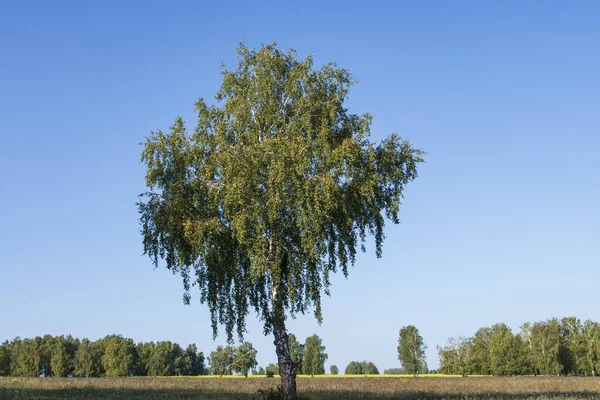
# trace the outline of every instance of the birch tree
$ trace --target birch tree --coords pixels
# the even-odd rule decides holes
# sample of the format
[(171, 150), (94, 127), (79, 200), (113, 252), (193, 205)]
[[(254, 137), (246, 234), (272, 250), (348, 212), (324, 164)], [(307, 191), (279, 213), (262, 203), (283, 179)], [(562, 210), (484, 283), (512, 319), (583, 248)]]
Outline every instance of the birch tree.
[(419, 372), (422, 371), (425, 361), (425, 353), (426, 347), (418, 330), (415, 326), (409, 325), (402, 328), (399, 334), (398, 357), (404, 369), (416, 377)]
[(196, 103), (197, 125), (190, 133), (181, 118), (177, 118), (168, 132), (155, 131), (145, 140), (141, 159), (145, 166), (147, 191), (138, 202), (144, 251), (157, 266), (164, 261), (166, 267), (182, 276), (185, 302), (190, 302), (192, 285), (199, 288), (199, 300), (209, 306), (214, 336), (222, 324), (231, 343), (235, 332), (242, 340), (249, 311), (254, 310), (262, 321), (265, 334), (273, 334), (284, 399), (296, 399), (296, 380), (297, 368), (290, 355), (286, 325), (287, 317), (312, 311), (318, 321), (322, 321), (321, 295), (329, 294), (330, 275), (338, 271), (347, 276), (359, 247), (363, 250), (368, 235), (374, 237), (376, 255), (381, 258), (386, 218), (398, 224), (401, 201), (406, 184), (417, 177), (417, 166), (422, 160), (422, 152), (394, 133), (377, 143), (369, 139), (372, 115), (350, 113), (344, 105), (351, 86), (356, 82), (349, 72), (331, 63), (315, 69), (311, 56), (300, 60), (295, 51), (282, 52), (273, 44), (255, 50), (239, 45), (237, 69), (222, 71), (222, 84), (215, 97), (216, 104), (210, 104), (201, 98)]

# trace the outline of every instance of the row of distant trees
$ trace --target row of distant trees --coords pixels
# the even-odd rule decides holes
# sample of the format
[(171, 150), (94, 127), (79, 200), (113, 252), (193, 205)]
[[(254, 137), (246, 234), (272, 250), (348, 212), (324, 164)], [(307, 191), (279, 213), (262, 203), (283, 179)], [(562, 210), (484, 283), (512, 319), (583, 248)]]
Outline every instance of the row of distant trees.
[[(184, 350), (179, 344), (168, 341), (141, 343), (135, 343), (132, 339), (117, 335), (110, 335), (95, 341), (64, 336), (45, 335), (29, 339), (16, 338), (11, 341), (6, 341), (0, 345), (0, 376), (40, 377), (39, 376), (73, 377), (166, 376), (183, 376), (212, 374), (221, 376), (236, 373), (248, 376), (249, 372), (262, 375), (274, 375), (279, 373), (277, 364), (270, 364), (265, 368), (257, 368), (257, 351), (250, 342), (244, 342), (237, 346), (218, 346), (206, 359), (203, 353), (198, 351), (195, 344), (191, 344)], [(321, 338), (317, 335), (308, 336), (303, 344), (297, 341), (296, 335), (290, 334), (290, 346), (294, 360), (299, 364), (301, 373), (311, 375), (325, 374), (325, 363), (327, 356)]]
[[(250, 374), (271, 376), (279, 373), (278, 365), (272, 364), (257, 369), (257, 352), (252, 343), (244, 342), (237, 346), (219, 346), (206, 358), (193, 343), (184, 350), (179, 344), (168, 341), (138, 343), (119, 335), (110, 335), (95, 341), (64, 336), (45, 336), (32, 339), (16, 339), (0, 344), (0, 376), (36, 377), (41, 376), (74, 377), (161, 376), (212, 375)], [(445, 346), (438, 346), (440, 361), (439, 373), (467, 375), (575, 375), (596, 376), (600, 367), (600, 324), (589, 320), (583, 322), (573, 317), (522, 324), (520, 332), (514, 334), (504, 322), (481, 328), (471, 337), (451, 337)], [(439, 371), (428, 371), (425, 356), (426, 346), (416, 326), (408, 325), (400, 330), (398, 342), (398, 358), (402, 367), (385, 370), (383, 374), (421, 374)], [(312, 376), (325, 374), (326, 348), (318, 335), (309, 336), (302, 344), (294, 334), (289, 334), (289, 346), (292, 360), (299, 366), (298, 373)], [(345, 368), (344, 374), (380, 374), (374, 363), (366, 361), (351, 361)], [(338, 366), (332, 365), (329, 372), (333, 375), (339, 374)]]
[(51, 376), (63, 377), (70, 376), (80, 377), (119, 376), (178, 376), (207, 374), (203, 352), (198, 352), (196, 345), (191, 343), (185, 350), (178, 344), (168, 341), (141, 343), (135, 344), (133, 340), (119, 335), (110, 335), (96, 341), (74, 338), (70, 336), (46, 336), (29, 339), (16, 338), (11, 341), (6, 341), (0, 345), (0, 376), (15, 376), (28, 377)]
[(515, 333), (505, 324), (501, 323), (481, 328), (471, 337), (450, 338), (445, 346), (438, 348), (440, 360), (440, 372), (452, 374), (511, 375), (573, 375), (596, 376), (600, 368), (600, 324), (589, 320), (583, 322), (574, 317), (560, 319), (554, 318), (533, 323), (524, 323), (520, 328), (520, 332)]

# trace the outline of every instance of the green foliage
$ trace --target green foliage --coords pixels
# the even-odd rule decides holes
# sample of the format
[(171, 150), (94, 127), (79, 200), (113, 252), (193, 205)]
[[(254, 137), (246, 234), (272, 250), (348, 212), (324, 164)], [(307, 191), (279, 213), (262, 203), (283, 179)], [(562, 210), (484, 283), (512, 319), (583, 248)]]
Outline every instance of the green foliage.
[(9, 341), (4, 341), (0, 346), (0, 376), (10, 376), (11, 359), (11, 345)]
[(160, 342), (157, 342), (152, 348), (148, 359), (147, 372), (149, 376), (178, 376), (183, 375), (184, 367), (184, 354), (179, 344), (168, 341), (164, 341)]
[(302, 365), (302, 373), (308, 375), (314, 376), (315, 375), (321, 375), (325, 374), (325, 362), (328, 357), (325, 351), (326, 347), (322, 345), (322, 340), (318, 335), (314, 334), (306, 339), (304, 347), (304, 359)]
[(600, 324), (590, 321), (582, 322), (574, 317), (567, 317), (560, 320), (556, 318), (532, 323), (523, 323), (520, 333), (514, 334), (506, 324), (499, 323), (488, 328), (480, 328), (472, 338), (451, 339), (448, 346), (439, 348), (440, 362), (440, 372), (453, 374), (536, 375), (579, 375), (596, 376), (600, 351)]
[(209, 361), (211, 374), (220, 376), (232, 374), (232, 366), (235, 349), (231, 346), (218, 346), (216, 350), (210, 353), (209, 357)]
[(503, 376), (519, 374), (522, 360), (522, 340), (519, 334), (516, 337), (505, 323), (496, 324), (491, 327), (489, 344), (490, 352), (490, 364), (492, 374)]
[(366, 375), (374, 375), (379, 374), (379, 370), (374, 363), (365, 361), (360, 362), (356, 361), (351, 361), (347, 366), (345, 370), (345, 375), (357, 375), (361, 374)]
[(585, 339), (586, 375), (597, 376), (600, 369), (600, 324), (589, 320), (584, 322), (583, 331), (583, 335)]
[(330, 374), (333, 375), (337, 375), (339, 374), (339, 370), (337, 366), (335, 365), (331, 365), (330, 368)]
[(385, 375), (394, 375), (407, 374), (408, 372), (403, 368), (388, 368), (390, 369), (385, 369), (383, 373)]
[(302, 372), (302, 366), (304, 358), (304, 345), (299, 342), (294, 334), (289, 334), (289, 341), (288, 339), (290, 353), (292, 361), (298, 366), (298, 371)]
[(197, 348), (195, 344), (190, 344), (186, 349), (184, 355), (184, 361), (183, 363), (184, 367), (183, 371), (183, 375), (194, 376), (203, 375), (206, 373), (204, 364), (205, 360), (203, 352), (198, 352)]
[(532, 361), (532, 364), (536, 374), (547, 375), (559, 375), (563, 369), (559, 359), (559, 355), (561, 350), (561, 327), (559, 321), (555, 318), (549, 320), (536, 322), (531, 327), (527, 341), (529, 346), (529, 357)]
[(83, 339), (79, 345), (74, 358), (74, 376), (79, 377), (85, 377), (87, 378), (100, 376), (100, 367), (102, 354), (98, 351), (100, 346), (97, 345), (87, 339)]
[(101, 359), (101, 362), (107, 376), (112, 377), (127, 376), (131, 375), (134, 370), (134, 343), (132, 339), (124, 338), (118, 335), (104, 337), (104, 353)]
[(425, 349), (427, 348), (418, 330), (415, 326), (409, 325), (401, 328), (399, 335), (398, 348), (398, 358), (404, 369), (415, 375), (415, 376), (422, 371), (425, 364)]
[(154, 342), (148, 342), (146, 343), (140, 343), (136, 344), (135, 350), (136, 358), (136, 375), (143, 376), (147, 376), (149, 375), (148, 371), (152, 354), (156, 345)]
[(265, 373), (267, 377), (272, 377), (277, 374), (279, 373), (279, 368), (276, 364), (270, 363), (272, 364), (268, 364), (266, 368)]
[(479, 375), (487, 375), (492, 373), (490, 357), (490, 344), (491, 328), (484, 327), (479, 329), (475, 334), (473, 338), (473, 346), (470, 364), (471, 364), (472, 372)]
[(345, 370), (345, 374), (348, 375), (357, 375), (362, 374), (362, 367), (360, 362), (356, 361), (351, 361), (347, 366)]
[(437, 346), (440, 357), (440, 372), (447, 374), (458, 374), (465, 376), (472, 372), (471, 365), (471, 359), (473, 347), (473, 342), (471, 338), (459, 337), (454, 338), (449, 338), (446, 346), (442, 347)]
[(66, 337), (62, 336), (54, 337), (49, 344), (50, 350), (50, 370), (52, 375), (58, 377), (65, 377), (73, 373), (74, 361), (76, 346), (72, 337), (70, 335)]
[(20, 340), (16, 339), (13, 343), (14, 361), (11, 360), (11, 375), (23, 377), (39, 377), (41, 373), (42, 343), (42, 339), (38, 336), (37, 338)]
[(197, 126), (189, 133), (179, 117), (167, 133), (154, 131), (144, 144), (141, 160), (146, 166), (146, 184), (149, 190), (139, 204), (144, 250), (157, 266), (162, 258), (169, 269), (181, 274), (187, 302), (191, 285), (199, 287), (201, 301), (208, 304), (215, 336), (219, 322), (223, 322), (230, 341), (235, 330), (242, 338), (249, 309), (253, 307), (264, 323), (265, 333), (271, 332), (275, 324), (283, 324), (286, 311), (293, 315), (314, 308), (315, 317), (321, 322), (321, 292), (329, 293), (329, 274), (341, 270), (346, 276), (355, 259), (357, 246), (365, 242), (368, 233), (374, 236), (377, 256), (381, 256), (385, 216), (397, 223), (404, 186), (417, 177), (417, 164), (422, 162), (422, 152), (395, 134), (376, 144), (368, 139), (372, 116), (347, 113), (344, 103), (354, 80), (348, 71), (329, 64), (314, 70), (311, 57), (299, 61), (294, 50), (284, 54), (273, 44), (252, 51), (241, 44), (238, 49), (238, 65), (235, 71), (224, 69), (222, 85), (215, 97), (219, 105), (208, 105), (202, 98), (196, 102)]
[(266, 375), (266, 371), (263, 367), (259, 367), (257, 371), (256, 370), (256, 375)]
[(179, 344), (170, 342), (140, 343), (134, 347), (133, 340), (114, 335), (92, 342), (86, 338), (81, 340), (68, 336), (46, 336), (23, 340), (16, 338), (11, 342), (6, 341), (0, 345), (0, 376), (21, 376), (26, 377), (51, 376), (62, 377), (69, 376), (82, 377), (148, 375), (149, 369), (151, 375), (170, 376), (193, 375), (201, 375), (206, 373), (204, 353), (197, 351), (196, 344), (191, 344), (184, 352)]
[[(402, 375), (413, 374), (413, 372), (402, 367), (400, 368), (393, 368), (385, 369), (383, 373), (385, 375), (396, 375), (400, 374)], [(428, 374), (433, 373), (435, 372), (429, 370), (426, 363), (422, 366), (422, 370), (418, 372), (421, 374)]]
[(361, 372), (366, 375), (375, 375), (379, 374), (379, 370), (373, 362), (362, 361), (364, 362), (361, 362)]
[(233, 370), (242, 374), (247, 377), (250, 369), (256, 367), (257, 363), (256, 358), (257, 353), (256, 349), (254, 349), (252, 344), (248, 342), (244, 342), (236, 348), (234, 354), (232, 364), (233, 362)]

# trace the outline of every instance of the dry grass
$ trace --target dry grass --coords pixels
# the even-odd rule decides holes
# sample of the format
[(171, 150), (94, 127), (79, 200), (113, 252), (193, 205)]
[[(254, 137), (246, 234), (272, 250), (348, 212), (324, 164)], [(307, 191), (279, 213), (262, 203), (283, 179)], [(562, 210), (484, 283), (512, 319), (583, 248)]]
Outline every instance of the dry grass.
[[(526, 399), (600, 399), (600, 378), (566, 377), (470, 377), (466, 378), (446, 377), (422, 377), (418, 378), (381, 376), (363, 377), (328, 377), (315, 378), (303, 377), (298, 378), (298, 391), (306, 398), (331, 400), (354, 399), (503, 399), (519, 400)], [(259, 399), (258, 390), (274, 388), (280, 380), (261, 377), (236, 379), (212, 377), (168, 378), (134, 378), (0, 378), (0, 399), (200, 399)]]

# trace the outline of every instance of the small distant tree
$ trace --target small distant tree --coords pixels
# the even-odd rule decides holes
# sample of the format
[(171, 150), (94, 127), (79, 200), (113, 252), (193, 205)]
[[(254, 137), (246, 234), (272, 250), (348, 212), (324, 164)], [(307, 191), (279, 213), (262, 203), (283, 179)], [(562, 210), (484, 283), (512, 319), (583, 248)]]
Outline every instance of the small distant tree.
[(250, 369), (256, 367), (257, 363), (256, 359), (257, 351), (250, 342), (244, 342), (236, 348), (233, 359), (233, 370), (242, 374), (247, 377)]
[(256, 374), (259, 375), (266, 375), (266, 372), (264, 368), (263, 367), (259, 367)]
[(385, 369), (383, 373), (385, 375), (397, 375), (404, 374), (407, 372), (402, 368), (392, 368), (388, 369)]
[(362, 367), (360, 362), (356, 361), (351, 361), (347, 366), (345, 370), (345, 374), (348, 375), (358, 375), (362, 374)]
[(338, 375), (339, 371), (338, 367), (335, 365), (331, 365), (330, 368), (330, 374), (333, 375)]
[(270, 363), (266, 368), (266, 369), (265, 373), (267, 377), (275, 377), (273, 376), (279, 373), (279, 368), (277, 365)]
[(218, 375), (221, 377), (224, 375), (232, 375), (232, 365), (235, 349), (230, 346), (222, 347), (224, 346), (218, 346), (216, 350), (210, 353), (209, 360), (211, 372), (214, 375)]
[(361, 373), (365, 375), (374, 375), (379, 374), (378, 368), (376, 366), (373, 362), (362, 361), (361, 364)]
[(403, 327), (400, 331), (399, 338), (398, 353), (398, 357), (404, 369), (411, 373), (416, 377), (422, 370), (425, 362), (425, 349), (427, 348), (424, 343), (421, 335), (416, 327), (412, 325), (408, 325)]
[(325, 351), (326, 347), (322, 345), (322, 340), (318, 335), (314, 334), (306, 339), (304, 347), (304, 355), (303, 368), (302, 372), (307, 375), (321, 375), (325, 374), (325, 368), (324, 364), (328, 357)]

